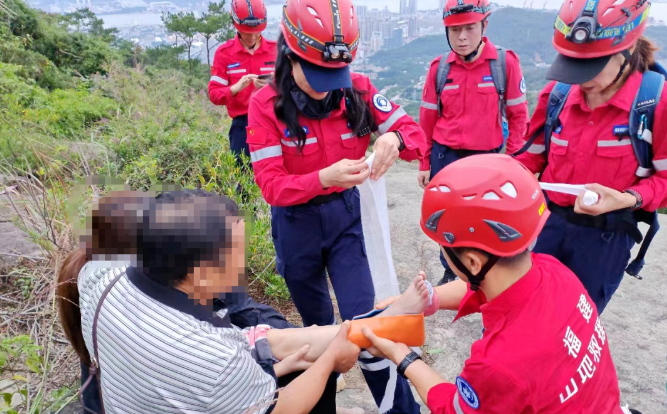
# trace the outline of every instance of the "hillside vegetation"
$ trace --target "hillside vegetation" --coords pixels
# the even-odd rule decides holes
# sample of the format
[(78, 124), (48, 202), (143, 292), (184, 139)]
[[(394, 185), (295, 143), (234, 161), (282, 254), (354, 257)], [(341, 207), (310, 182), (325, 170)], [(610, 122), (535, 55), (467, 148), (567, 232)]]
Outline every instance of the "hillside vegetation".
[[(54, 413), (76, 395), (79, 366), (59, 327), (54, 299), (56, 270), (65, 255), (77, 245), (76, 233), (81, 231), (87, 209), (95, 199), (111, 189), (159, 190), (180, 187), (200, 187), (232, 197), (246, 210), (254, 213), (248, 260), (251, 288), (260, 295), (283, 300), (289, 297), (283, 281), (274, 273), (269, 211), (251, 175), (238, 169), (229, 151), (227, 133), (230, 122), (225, 110), (209, 103), (206, 87), (210, 73), (207, 64), (178, 60), (184, 49), (168, 47), (144, 50), (116, 37), (91, 13), (83, 11), (66, 15), (49, 15), (26, 6), (21, 0), (5, 0), (0, 11), (0, 209), (41, 248), (43, 258), (25, 257), (15, 262), (0, 248), (0, 412)], [(95, 185), (84, 184), (85, 176), (98, 176)]]

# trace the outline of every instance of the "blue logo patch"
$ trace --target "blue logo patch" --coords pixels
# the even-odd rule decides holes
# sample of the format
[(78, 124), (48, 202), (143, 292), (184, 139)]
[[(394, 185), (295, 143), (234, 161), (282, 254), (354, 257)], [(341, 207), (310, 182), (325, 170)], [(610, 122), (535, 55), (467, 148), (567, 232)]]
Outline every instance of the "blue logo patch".
[(615, 125), (613, 129), (613, 134), (616, 136), (624, 136), (629, 135), (629, 126), (627, 125)]
[(381, 94), (378, 93), (373, 96), (373, 103), (376, 108), (380, 111), (386, 113), (390, 112), (393, 108), (393, 106), (391, 102)]
[[(291, 133), (290, 133), (289, 129), (286, 128), (284, 131), (284, 136), (288, 138), (291, 137)], [(307, 126), (304, 126), (302, 127), (306, 135), (309, 133), (309, 130)]]
[(561, 124), (554, 132), (558, 134), (560, 134), (563, 128), (563, 127)]
[(227, 67), (228, 69), (232, 69), (240, 66), (242, 64), (239, 62), (231, 64), (230, 63)]
[(480, 405), (479, 399), (475, 391), (472, 387), (466, 380), (459, 376), (456, 379), (456, 384), (458, 392), (461, 397), (470, 407), (474, 409), (478, 409)]
[(493, 77), (489, 75), (488, 76), (484, 76), (483, 78), (483, 82), (491, 82), (493, 81)]
[(525, 94), (527, 89), (526, 86), (526, 84), (525, 77), (522, 77), (520, 84), (520, 92), (523, 94)]

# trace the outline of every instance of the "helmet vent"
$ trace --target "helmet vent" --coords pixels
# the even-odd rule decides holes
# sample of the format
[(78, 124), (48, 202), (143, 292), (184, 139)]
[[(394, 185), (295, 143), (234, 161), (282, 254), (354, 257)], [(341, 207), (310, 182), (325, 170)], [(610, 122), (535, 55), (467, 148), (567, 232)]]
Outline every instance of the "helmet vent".
[(515, 187), (511, 182), (506, 182), (501, 188), (502, 192), (513, 198), (517, 198), (517, 191)]
[(425, 227), (431, 231), (435, 232), (437, 231), (437, 227), (440, 219), (445, 210), (443, 209), (432, 214), (429, 218), (425, 224)]
[(495, 192), (491, 191), (490, 191), (486, 193), (485, 193), (483, 197), (481, 197), (485, 200), (500, 200), (500, 198)]
[(463, 199), (468, 201), (469, 200), (475, 199), (476, 195), (467, 195), (469, 196), (464, 196), (462, 197)]
[(315, 17), (315, 19), (319, 25), (323, 28), (323, 24), (320, 18), (319, 17)]
[(355, 7), (351, 6), (350, 13), (350, 25), (352, 28), (354, 21), (354, 8)]
[(518, 231), (511, 227), (505, 224), (498, 222), (484, 219), (484, 223), (485, 221), (497, 235), (501, 241), (506, 242), (512, 241), (517, 239), (523, 236)]
[(442, 185), (440, 186), (435, 186), (430, 188), (429, 191), (438, 192), (443, 192), (447, 193), (452, 191), (451, 190), (449, 187)]
[(446, 233), (443, 233), (443, 236), (448, 243), (453, 244), (455, 239), (455, 237), (452, 233), (448, 232), (444, 232)]

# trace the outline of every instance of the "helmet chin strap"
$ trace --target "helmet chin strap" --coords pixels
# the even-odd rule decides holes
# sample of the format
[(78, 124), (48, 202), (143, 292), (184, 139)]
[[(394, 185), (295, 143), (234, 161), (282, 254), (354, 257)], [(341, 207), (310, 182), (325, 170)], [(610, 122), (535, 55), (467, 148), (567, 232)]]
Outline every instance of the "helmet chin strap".
[(471, 290), (476, 291), (480, 289), (480, 285), (489, 271), (498, 261), (499, 257), (494, 255), (488, 254), (488, 261), (482, 268), (477, 275), (473, 275), (470, 271), (461, 261), (451, 248), (442, 246), (454, 267), (466, 276), (470, 284)]
[(456, 52), (452, 46), (449, 37), (449, 28), (446, 28), (446, 36), (448, 44), (452, 52), (453, 52), (463, 59), (466, 63), (470, 62), (478, 53), (480, 48), (483, 43), (483, 38), (482, 38), (474, 51), (467, 55), (462, 55)]
[(610, 87), (614, 85), (620, 80), (623, 75), (623, 74), (631, 59), (631, 54), (627, 51), (629, 50), (623, 50), (621, 53), (624, 58), (624, 62), (621, 66), (617, 75), (613, 81), (609, 86)]

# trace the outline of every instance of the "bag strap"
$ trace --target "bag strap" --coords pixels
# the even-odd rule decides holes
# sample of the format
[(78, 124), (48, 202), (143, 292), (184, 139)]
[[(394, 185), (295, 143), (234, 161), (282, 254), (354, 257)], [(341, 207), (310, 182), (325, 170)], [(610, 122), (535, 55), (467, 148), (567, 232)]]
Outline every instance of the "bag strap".
[(496, 46), (498, 58), (490, 60), (490, 69), (495, 88), (499, 96), (499, 117), (502, 117), (498, 120), (501, 126), (503, 121), (507, 119), (506, 114), (506, 85), (507, 81), (506, 70), (506, 56), (507, 50), (501, 46)]
[(646, 178), (654, 173), (652, 162), (653, 155), (652, 148), (652, 131), (655, 111), (657, 104), (660, 100), (665, 81), (665, 77), (662, 74), (648, 70), (644, 72), (639, 90), (635, 97), (629, 119), (629, 131), (632, 144), (639, 166), (636, 175), (642, 178)]
[(450, 65), (447, 61), (448, 55), (447, 57), (444, 53), (440, 58), (436, 74), (436, 90), (438, 110), (438, 116), (441, 116), (442, 107), (441, 94), (444, 89), (445, 83), (450, 70)]
[[(89, 413), (98, 414), (84, 406), (83, 399), (83, 392), (90, 384), (95, 377), (99, 385), (100, 381), (101, 371), (99, 365), (97, 333), (97, 323), (102, 306), (105, 299), (115, 284), (121, 278), (121, 274), (112, 279), (103, 292), (98, 302), (95, 312), (92, 325), (92, 334), (94, 355), (91, 359), (91, 365), (89, 368), (89, 376), (79, 392), (79, 399), (84, 410)], [(101, 387), (100, 390), (100, 401), (102, 409), (102, 414), (105, 412), (102, 398)]]

